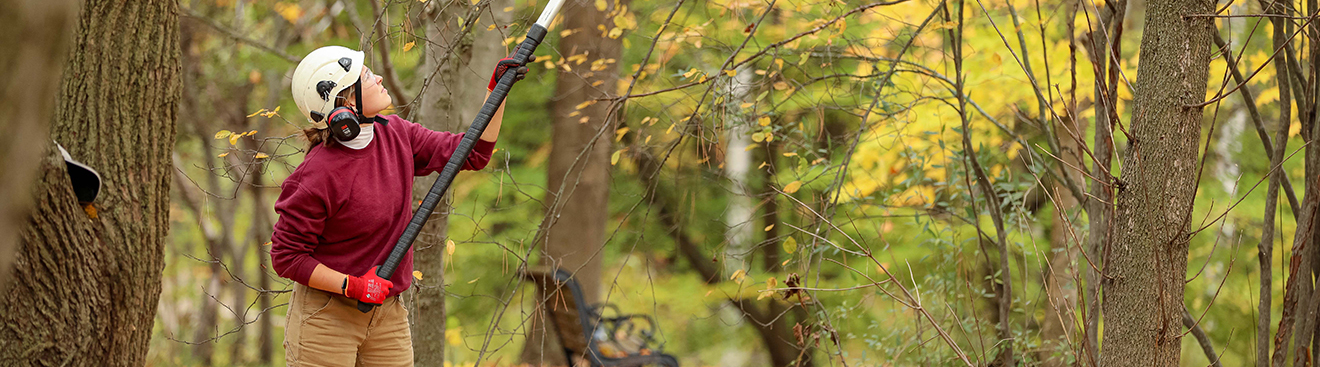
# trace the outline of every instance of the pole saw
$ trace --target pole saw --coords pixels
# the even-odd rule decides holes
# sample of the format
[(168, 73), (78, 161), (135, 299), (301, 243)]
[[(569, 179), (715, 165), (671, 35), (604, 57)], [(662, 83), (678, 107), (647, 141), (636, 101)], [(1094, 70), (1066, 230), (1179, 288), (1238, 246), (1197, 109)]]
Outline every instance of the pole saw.
[[(498, 108), (506, 98), (515, 81), (517, 70), (511, 69), (502, 75), (469, 128), (391, 251), (385, 262), (378, 267), (376, 275), (384, 279), (391, 279), (398, 266), (439, 202), (466, 161), (477, 140), (482, 134)], [(566, 0), (550, 0), (536, 22), (530, 28), (524, 40), (517, 49), (513, 59), (520, 65), (524, 65), (548, 32), (548, 27)], [(365, 313), (380, 305), (359, 301), (357, 308)]]

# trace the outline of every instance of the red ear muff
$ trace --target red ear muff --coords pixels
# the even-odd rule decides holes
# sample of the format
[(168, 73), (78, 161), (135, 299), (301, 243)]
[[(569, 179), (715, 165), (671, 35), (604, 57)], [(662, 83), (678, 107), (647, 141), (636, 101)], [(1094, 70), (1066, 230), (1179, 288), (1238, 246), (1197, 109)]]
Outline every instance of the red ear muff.
[(358, 117), (355, 111), (347, 107), (337, 107), (329, 113), (328, 127), (332, 135), (341, 141), (348, 141), (357, 137), (360, 132)]

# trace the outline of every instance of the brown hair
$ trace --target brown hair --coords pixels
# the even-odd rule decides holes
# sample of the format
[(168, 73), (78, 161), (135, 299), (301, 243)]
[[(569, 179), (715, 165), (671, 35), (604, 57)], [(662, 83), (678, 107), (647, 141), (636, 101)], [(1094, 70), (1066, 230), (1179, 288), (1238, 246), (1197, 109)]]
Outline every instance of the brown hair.
[[(335, 139), (331, 138), (330, 133), (328, 129), (319, 129), (312, 127), (303, 130), (304, 135), (308, 142), (307, 151), (320, 144), (324, 143), (328, 146), (335, 143)], [(346, 88), (337, 95), (335, 105), (337, 107), (344, 106), (349, 99), (353, 97), (353, 88)]]

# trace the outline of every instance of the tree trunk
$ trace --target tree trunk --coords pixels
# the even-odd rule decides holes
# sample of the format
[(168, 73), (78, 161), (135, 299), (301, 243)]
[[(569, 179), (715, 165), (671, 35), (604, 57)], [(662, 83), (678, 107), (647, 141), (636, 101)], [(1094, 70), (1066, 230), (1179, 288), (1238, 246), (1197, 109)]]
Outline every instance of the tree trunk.
[[(0, 131), (6, 131), (0, 138), (0, 167), (5, 172), (0, 177), (0, 192), (9, 193), (0, 197), (0, 294), (4, 294), (10, 277), (20, 230), (25, 226), (33, 203), (33, 197), (22, 193), (28, 193), (37, 176), (42, 154), (47, 143), (48, 127), (59, 81), (60, 69), (67, 55), (69, 36), (72, 31), (78, 2), (70, 0), (24, 0), (7, 3), (5, 12), (0, 13), (0, 45), (6, 52), (0, 54), (0, 72), (6, 82), (0, 85), (0, 117)], [(25, 118), (13, 118), (21, 115)]]
[(1186, 106), (1202, 103), (1205, 97), (1213, 22), (1206, 18), (1183, 18), (1190, 14), (1205, 14), (1213, 11), (1214, 2), (1202, 0), (1162, 0), (1148, 2), (1131, 128), (1132, 136), (1117, 189), (1114, 240), (1103, 277), (1105, 332), (1100, 366), (1179, 366), (1182, 330), (1181, 320), (1188, 249), (1188, 225), (1196, 188), (1198, 146), (1202, 108)]
[[(414, 282), (412, 286), (413, 301), (410, 322), (415, 365), (442, 365), (444, 361), (445, 333), (447, 320), (444, 285), (444, 247), (451, 196), (445, 196), (413, 243), (414, 270), (423, 273), (423, 278)], [(424, 70), (433, 70), (432, 77), (427, 79), (417, 99), (421, 104), (417, 110), (416, 122), (430, 129), (438, 131), (458, 131), (458, 119), (454, 111), (454, 85), (459, 68), (468, 61), (464, 56), (471, 42), (451, 44), (454, 13), (469, 3), (454, 1), (441, 9), (438, 2), (430, 2), (425, 6), (424, 25), (427, 40)], [(435, 175), (414, 178), (413, 202), (417, 203), (424, 199), (436, 179)]]
[[(727, 134), (727, 143), (724, 149), (723, 171), (731, 187), (728, 197), (729, 202), (725, 217), (725, 244), (724, 269), (729, 275), (738, 270), (752, 270), (751, 259), (755, 204), (748, 183), (749, 179), (748, 174), (751, 169), (753, 152), (746, 149), (752, 142), (750, 130), (755, 122), (754, 116), (738, 112), (732, 112), (728, 116), (736, 116), (725, 121), (724, 128)], [(751, 68), (745, 66), (738, 69), (738, 73), (730, 80), (728, 105), (740, 112), (738, 105), (747, 102), (752, 83), (753, 72)]]
[(131, 3), (89, 2), (82, 10), (73, 41), (73, 51), (66, 64), (51, 135), (66, 146), (72, 156), (99, 170), (103, 183), (93, 211), (78, 207), (63, 163), (54, 149), (47, 149), (36, 188), (36, 210), (21, 235), (20, 246), (12, 271), (13, 287), (0, 304), (0, 365), (63, 365), (144, 366), (161, 286), (162, 255), (169, 223), (170, 152), (173, 147), (177, 106), (180, 96), (180, 70), (177, 5), (174, 1), (143, 1)]
[[(610, 184), (610, 158), (614, 128), (606, 125), (609, 103), (597, 103), (579, 109), (579, 104), (609, 95), (616, 84), (618, 70), (617, 63), (604, 63), (602, 67), (585, 68), (588, 63), (609, 59), (621, 59), (621, 43), (619, 39), (602, 37), (595, 27), (609, 22), (609, 15), (620, 3), (616, 1), (603, 10), (585, 0), (567, 0), (561, 14), (572, 14), (562, 18), (562, 30), (575, 30), (572, 34), (558, 41), (558, 53), (565, 58), (576, 55), (584, 55), (588, 58), (583, 67), (574, 66), (573, 71), (559, 69), (555, 93), (558, 99), (552, 105), (553, 128), (552, 145), (548, 166), (549, 212), (541, 228), (546, 232), (541, 264), (570, 271), (580, 284), (587, 302), (594, 303), (600, 299), (601, 249), (605, 240)], [(521, 362), (536, 365), (544, 363), (556, 364), (562, 363), (551, 332), (540, 323), (534, 323), (528, 331)], [(545, 320), (538, 309), (537, 314), (536, 321)]]
[[(481, 107), (489, 71), (496, 61), (509, 53), (501, 46), (500, 32), (484, 31), (491, 21), (485, 11), (480, 23), (465, 31), (461, 30), (458, 18), (468, 19), (476, 9), (471, 2), (456, 2), (445, 4), (430, 1), (426, 6), (423, 15), (427, 39), (424, 70), (434, 78), (427, 79), (415, 101), (420, 101), (416, 122), (432, 130), (458, 132), (465, 131)], [(424, 278), (414, 283), (412, 330), (415, 361), (418, 366), (443, 365), (447, 315), (445, 307), (444, 272), (445, 243), (447, 238), (447, 220), (452, 197), (447, 196), (433, 214), (414, 244), (414, 269), (422, 273)], [(422, 200), (429, 191), (438, 175), (415, 178), (413, 193), (415, 202)], [(512, 4), (510, 0), (496, 0), (489, 3), (487, 11), (494, 10), (498, 24), (508, 25), (512, 14), (499, 10)]]
[[(1045, 306), (1041, 330), (1044, 347), (1039, 357), (1044, 367), (1061, 367), (1069, 365), (1067, 355), (1074, 346), (1068, 342), (1076, 339), (1075, 325), (1078, 296), (1077, 287), (1078, 269), (1089, 269), (1088, 263), (1078, 263), (1082, 231), (1074, 225), (1078, 203), (1075, 197), (1064, 184), (1056, 182), (1050, 186), (1055, 207), (1051, 237), (1052, 249), (1048, 266), (1045, 270), (1045, 286), (1048, 302)], [(1063, 163), (1062, 173), (1071, 176), (1074, 182), (1082, 182), (1083, 176), (1080, 171), (1065, 167), (1084, 167), (1079, 140), (1073, 139), (1068, 131), (1079, 132), (1079, 128), (1074, 119), (1063, 117), (1063, 130), (1055, 130), (1061, 151), (1059, 155)]]

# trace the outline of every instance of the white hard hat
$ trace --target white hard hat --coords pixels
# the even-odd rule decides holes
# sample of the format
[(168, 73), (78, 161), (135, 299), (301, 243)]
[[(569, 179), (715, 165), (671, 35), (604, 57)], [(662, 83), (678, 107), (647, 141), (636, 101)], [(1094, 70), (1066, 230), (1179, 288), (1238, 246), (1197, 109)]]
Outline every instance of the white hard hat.
[(323, 129), (327, 126), (326, 117), (335, 106), (335, 98), (343, 90), (351, 86), (359, 80), (363, 67), (364, 53), (340, 46), (324, 46), (313, 51), (303, 58), (295, 70), (291, 84), (293, 97), (304, 118), (310, 119), (314, 128)]

